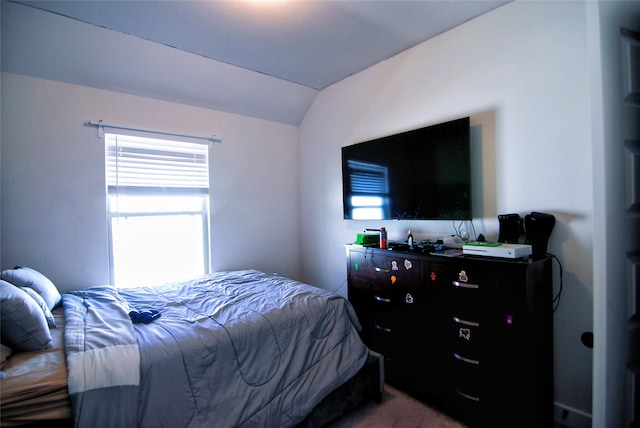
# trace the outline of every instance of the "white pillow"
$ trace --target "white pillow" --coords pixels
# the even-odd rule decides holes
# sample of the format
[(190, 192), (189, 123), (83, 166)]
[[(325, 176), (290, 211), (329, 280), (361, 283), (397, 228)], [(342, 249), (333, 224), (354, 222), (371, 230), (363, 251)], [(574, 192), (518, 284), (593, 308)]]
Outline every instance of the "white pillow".
[(12, 353), (12, 349), (10, 347), (3, 344), (0, 344), (0, 364), (4, 363), (7, 359)]
[(21, 289), (5, 281), (0, 280), (0, 312), (1, 337), (0, 342), (17, 351), (27, 351), (44, 349), (52, 347), (52, 339), (43, 310), (34, 299)]
[(27, 267), (16, 266), (14, 269), (5, 270), (0, 273), (0, 279), (4, 280), (18, 287), (28, 287), (33, 289), (42, 296), (46, 303), (48, 308), (51, 310), (61, 302), (61, 295), (51, 280), (41, 273), (31, 268)]
[(36, 291), (31, 288), (27, 287), (19, 287), (24, 291), (31, 297), (34, 299), (43, 312), (49, 328), (56, 328), (57, 326), (55, 319), (51, 311), (47, 306), (44, 300)]

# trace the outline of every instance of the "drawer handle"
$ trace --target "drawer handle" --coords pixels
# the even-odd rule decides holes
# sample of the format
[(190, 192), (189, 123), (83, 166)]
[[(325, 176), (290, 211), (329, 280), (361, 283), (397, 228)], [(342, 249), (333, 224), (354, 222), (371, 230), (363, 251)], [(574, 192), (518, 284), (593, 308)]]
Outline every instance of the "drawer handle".
[(456, 281), (452, 281), (452, 284), (457, 287), (461, 288), (474, 289), (478, 289), (480, 285), (476, 284), (472, 284)]
[(378, 267), (374, 267), (374, 269), (376, 272), (380, 272), (387, 273), (391, 272), (391, 269), (382, 268)]
[(468, 326), (479, 327), (480, 324), (477, 322), (469, 321), (458, 318), (454, 316), (453, 318), (454, 322)]
[(453, 353), (454, 357), (459, 360), (464, 362), (476, 365), (478, 365), (481, 363), (477, 360), (471, 359), (469, 358), (463, 357), (456, 353)]
[(479, 403), (480, 399), (479, 397), (464, 393), (458, 390), (455, 391), (460, 395), (465, 398)]
[(391, 303), (391, 299), (389, 298), (385, 298), (375, 295), (374, 294), (374, 299), (377, 301), (385, 303)]
[(383, 327), (375, 323), (374, 322), (374, 326), (377, 330), (389, 333), (391, 332), (391, 329), (389, 328)]

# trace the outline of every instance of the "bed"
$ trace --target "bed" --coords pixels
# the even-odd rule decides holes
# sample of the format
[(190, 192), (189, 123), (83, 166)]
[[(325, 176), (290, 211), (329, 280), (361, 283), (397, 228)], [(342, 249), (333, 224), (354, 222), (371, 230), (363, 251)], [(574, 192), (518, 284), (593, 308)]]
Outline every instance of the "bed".
[[(349, 302), (338, 295), (278, 275), (252, 270), (213, 273), (193, 280), (150, 287), (119, 289), (109, 286), (93, 287), (56, 296), (48, 284), (38, 290), (43, 299), (38, 305), (49, 333), (37, 338), (42, 349), (24, 350), (24, 344), (19, 344), (2, 366), (0, 419), (3, 427), (41, 421), (57, 421), (68, 426), (115, 427), (154, 426), (189, 427), (305, 427), (320, 426), (369, 399), (379, 400), (383, 385), (380, 356), (369, 351), (358, 336), (359, 323)], [(2, 341), (15, 344), (29, 334), (8, 337), (7, 327), (15, 328), (5, 313), (12, 305), (5, 295), (39, 287), (11, 276), (12, 271), (2, 271)]]

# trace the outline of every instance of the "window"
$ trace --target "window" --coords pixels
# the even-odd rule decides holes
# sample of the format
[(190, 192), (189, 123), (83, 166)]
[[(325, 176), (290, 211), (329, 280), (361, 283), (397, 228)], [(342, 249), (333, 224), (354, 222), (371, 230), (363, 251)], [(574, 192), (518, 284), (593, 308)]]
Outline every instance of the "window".
[(129, 287), (149, 285), (185, 279), (202, 275), (209, 271), (209, 198), (208, 145), (107, 133), (105, 137), (106, 148), (107, 204), (109, 224), (111, 282), (118, 287)]

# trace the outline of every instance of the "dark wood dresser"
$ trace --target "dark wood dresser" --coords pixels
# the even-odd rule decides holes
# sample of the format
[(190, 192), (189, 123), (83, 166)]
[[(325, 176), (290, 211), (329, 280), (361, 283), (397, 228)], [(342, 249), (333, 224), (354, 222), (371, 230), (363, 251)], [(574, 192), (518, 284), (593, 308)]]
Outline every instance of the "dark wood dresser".
[(472, 427), (553, 427), (553, 395), (552, 264), (550, 258), (522, 260), (487, 258), (472, 256), (447, 257), (406, 251), (394, 251), (348, 245), (347, 250), (348, 294), (363, 327), (360, 335), (370, 348), (384, 356), (386, 382), (433, 406)]

